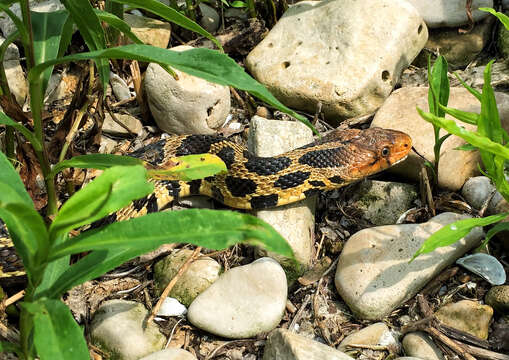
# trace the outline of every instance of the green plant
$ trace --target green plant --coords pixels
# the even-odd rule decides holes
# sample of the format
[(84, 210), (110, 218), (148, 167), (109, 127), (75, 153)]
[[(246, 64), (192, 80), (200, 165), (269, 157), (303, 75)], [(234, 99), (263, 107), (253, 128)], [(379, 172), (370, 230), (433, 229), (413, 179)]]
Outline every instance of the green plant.
[[(433, 124), (435, 129), (442, 128), (448, 132), (464, 139), (469, 144), (459, 149), (467, 151), (478, 148), (485, 169), (483, 173), (491, 179), (497, 189), (507, 202), (509, 199), (509, 184), (506, 178), (505, 165), (509, 158), (509, 134), (502, 128), (495, 97), (494, 91), (490, 84), (491, 80), (491, 68), (493, 60), (484, 69), (484, 82), (482, 92), (473, 89), (460, 79), (462, 84), (481, 104), (481, 110), (480, 114), (449, 108), (437, 99), (437, 92), (433, 92), (434, 102), (442, 111), (465, 123), (477, 125), (477, 132), (469, 131), (457, 124), (454, 120), (448, 119), (431, 112), (427, 113), (418, 108), (417, 110), (423, 119)], [(447, 246), (459, 240), (470, 232), (474, 227), (485, 226), (499, 222), (509, 216), (508, 212), (481, 218), (474, 218), (461, 220), (445, 226), (430, 236), (413, 256), (412, 260), (421, 254), (430, 252), (439, 247)], [(509, 229), (509, 223), (503, 222), (496, 225), (488, 231), (483, 246), (498, 232)], [(487, 11), (497, 16), (508, 30), (509, 28), (509, 18), (503, 14), (495, 12), (493, 9), (481, 8), (481, 10)], [(443, 77), (443, 71), (447, 72), (447, 67), (440, 72), (431, 73), (432, 77)], [(431, 79), (430, 83), (435, 81), (445, 88), (450, 86), (436, 79)]]
[[(0, 64), (9, 44), (19, 39), (25, 53), (30, 95), (31, 119), (21, 112), (10, 93), (4, 70), (0, 65), (0, 101), (6, 114), (0, 112), (0, 125), (7, 125), (7, 156), (0, 152), (0, 217), (8, 227), (9, 233), (26, 269), (28, 282), (24, 301), (21, 305), (19, 344), (0, 342), (0, 351), (15, 351), (21, 359), (66, 359), (69, 353), (79, 359), (88, 359), (88, 352), (81, 330), (60, 298), (65, 291), (82, 282), (96, 277), (130, 259), (167, 242), (187, 242), (213, 249), (221, 249), (243, 240), (265, 246), (270, 250), (292, 257), (291, 250), (278, 233), (265, 223), (249, 215), (225, 211), (190, 210), (178, 212), (158, 213), (109, 225), (69, 238), (69, 231), (91, 223), (150, 193), (153, 189), (146, 177), (191, 179), (208, 176), (225, 168), (223, 163), (210, 159), (182, 172), (178, 167), (161, 171), (147, 171), (138, 159), (100, 154), (78, 156), (66, 160), (68, 150), (65, 145), (57, 164), (50, 164), (42, 119), (43, 95), (54, 65), (73, 61), (94, 60), (103, 89), (109, 78), (109, 59), (131, 59), (148, 62), (155, 62), (167, 68), (175, 68), (210, 81), (246, 90), (275, 107), (292, 115), (312, 127), (307, 120), (284, 106), (231, 59), (219, 51), (201, 49), (179, 52), (143, 45), (121, 18), (123, 5), (141, 8), (209, 38), (221, 48), (217, 40), (199, 26), (176, 11), (155, 0), (124, 0), (106, 1), (106, 8), (113, 12), (100, 11), (93, 8), (88, 0), (62, 0), (65, 10), (49, 13), (31, 13), (28, 0), (1, 0), (0, 10), (12, 19), (18, 29), (0, 46)], [(48, 224), (36, 210), (16, 171), (8, 159), (14, 155), (13, 131), (19, 132), (32, 146), (40, 164), (48, 195)], [(55, 183), (56, 174), (68, 167), (104, 169), (104, 173), (88, 185), (76, 193), (58, 210)], [(73, 26), (76, 26), (90, 51), (63, 57), (70, 43)], [(116, 32), (122, 32), (132, 40), (135, 44), (110, 48), (106, 48), (106, 38), (101, 21), (109, 25), (108, 39), (115, 44)], [(87, 256), (70, 266), (69, 255), (90, 250)], [(18, 18), (8, 7), (16, 2), (20, 4), (22, 17)], [(195, 161), (197, 157), (187, 157), (178, 161)]]

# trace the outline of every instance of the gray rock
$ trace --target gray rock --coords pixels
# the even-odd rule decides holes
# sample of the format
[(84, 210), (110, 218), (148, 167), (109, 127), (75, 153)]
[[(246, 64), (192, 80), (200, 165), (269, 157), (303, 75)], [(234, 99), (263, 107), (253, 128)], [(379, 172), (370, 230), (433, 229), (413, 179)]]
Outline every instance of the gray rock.
[(216, 32), (219, 27), (220, 23), (220, 19), (219, 15), (216, 10), (212, 7), (204, 3), (199, 3), (199, 8), (202, 15), (200, 19), (200, 23), (204, 29), (211, 33)]
[(99, 153), (107, 154), (111, 154), (114, 150), (118, 144), (118, 142), (106, 136), (102, 135), (101, 136), (100, 145), (99, 149)]
[[(30, 10), (37, 12), (50, 12), (64, 9), (63, 5), (60, 1), (56, 0), (41, 1), (37, 2), (37, 1), (30, 0)], [(7, 37), (13, 32), (17, 29), (11, 19), (2, 11), (0, 15), (0, 29), (4, 37)], [(18, 2), (10, 6), (10, 10), (17, 16), (21, 18), (21, 9)]]
[(509, 0), (502, 0), (502, 5), (504, 10), (509, 10)]
[(401, 183), (367, 180), (359, 183), (354, 191), (353, 197), (349, 200), (348, 204), (361, 212), (363, 218), (376, 225), (387, 225), (396, 223), (401, 214), (408, 210), (412, 205), (413, 201), (417, 199), (417, 191), (414, 185)]
[(422, 224), (409, 224), (381, 226), (362, 230), (351, 236), (345, 245), (339, 259), (335, 280), (336, 288), (343, 299), (354, 313), (359, 317), (365, 319), (381, 319), (403, 303), (415, 295), (424, 285), (446, 267), (478, 243), (483, 234), (480, 228), (473, 229), (469, 235), (452, 245), (439, 248), (430, 253), (422, 255), (409, 264), (413, 255), (430, 235), (445, 225), (468, 217), (452, 213), (443, 213)]
[[(501, 23), (498, 28), (497, 35), (497, 47), (500, 52), (506, 60), (509, 56), (509, 30), (504, 27)], [(506, 10), (505, 15), (509, 15), (509, 11), (508, 13)]]
[(493, 256), (487, 254), (481, 253), (475, 253), (470, 255), (462, 257), (455, 262), (460, 265), (489, 282), (492, 285), (503, 285), (506, 281), (506, 275), (505, 270), (502, 264)]
[[(28, 87), (24, 72), (20, 64), (20, 55), (17, 46), (11, 43), (7, 48), (4, 58), (3, 64), (9, 88), (17, 103), (22, 107), (28, 94)], [(0, 36), (0, 45), (6, 40)], [(5, 16), (4, 12), (1, 16)]]
[(276, 261), (270, 258), (261, 258), (248, 265), (236, 267), (222, 274), (219, 279), (193, 301), (188, 310), (188, 320), (197, 327), (216, 335), (228, 338), (248, 338), (273, 329), (278, 325), (282, 318), (286, 304), (287, 294), (287, 283), (284, 271)]
[[(220, 264), (210, 257), (201, 257), (191, 263), (187, 270), (179, 279), (168, 296), (175, 298), (188, 307), (193, 300), (219, 278), (219, 274), (221, 270)], [(191, 255), (192, 251), (187, 249), (183, 249), (168, 256), (156, 263), (154, 267), (154, 282), (156, 294), (160, 295), (171, 280), (177, 273), (179, 269)]]
[[(290, 280), (299, 276), (310, 266), (313, 252), (314, 214), (316, 199), (311, 198), (304, 201), (275, 208), (255, 212), (256, 216), (273, 226), (288, 242), (291, 246), (298, 263), (275, 254), (269, 254), (281, 263), (289, 275)], [(313, 141), (312, 131), (306, 126), (299, 122), (293, 122), (265, 119), (254, 115), (251, 122), (248, 144), (249, 151), (258, 156), (275, 156), (307, 144)], [(267, 254), (262, 249), (261, 254)]]
[[(408, 0), (418, 11), (423, 18), (427, 25), (431, 28), (444, 27), (442, 26), (453, 27), (464, 25), (468, 23), (468, 19), (466, 11), (466, 0), (429, 0), (425, 1), (419, 0)], [(473, 0), (472, 5), (472, 14), (474, 21), (478, 21), (488, 16), (488, 13), (477, 10), (480, 7), (493, 7), (493, 0)]]
[(438, 309), (435, 313), (436, 318), (446, 325), (466, 332), (478, 338), (486, 340), (488, 336), (489, 325), (493, 315), (493, 309), (487, 305), (482, 305), (475, 301), (467, 300), (462, 300), (457, 302), (447, 304)]
[(468, 179), (463, 186), (461, 192), (467, 203), (476, 209), (481, 209), (484, 204), (495, 189), (495, 186), (491, 182), (489, 178), (485, 176), (477, 176)]
[(443, 353), (426, 333), (422, 332), (413, 332), (406, 334), (402, 341), (402, 344), (405, 354), (419, 358), (425, 360), (443, 360), (444, 358)]
[(427, 40), (427, 28), (416, 10), (405, 1), (373, 0), (368, 3), (350, 0), (330, 0), (326, 1), (303, 1), (289, 8), (269, 33), (246, 58), (246, 66), (256, 79), (268, 87), (271, 92), (288, 106), (315, 113), (318, 101), (322, 103), (322, 110), (329, 119), (352, 117), (372, 112), (379, 107), (392, 90), (402, 72), (418, 54)]
[(162, 350), (151, 354), (140, 359), (141, 360), (195, 360), (197, 359), (194, 355), (187, 351), (179, 348), (167, 348), (169, 349)]
[[(230, 110), (230, 92), (229, 87), (211, 83), (201, 79), (176, 70), (179, 80), (176, 80), (159, 65), (150, 63), (145, 74), (144, 84), (150, 110), (158, 126), (165, 132), (177, 134), (215, 134), (216, 130), (223, 125)], [(183, 51), (191, 48), (187, 46), (180, 46), (171, 50)]]
[(91, 335), (92, 343), (100, 348), (113, 359), (135, 360), (159, 350), (161, 350), (165, 343), (165, 338), (159, 331), (158, 327), (155, 323), (151, 322), (145, 325), (144, 321), (148, 315), (148, 312), (143, 305), (132, 301), (118, 300), (111, 300), (104, 303), (95, 313), (91, 325)]
[(167, 48), (171, 34), (171, 27), (170, 23), (152, 18), (124, 13), (124, 21), (128, 23), (131, 27), (132, 32), (144, 43), (148, 45), (151, 45), (162, 48)]
[(381, 345), (385, 342), (387, 338), (393, 337), (392, 333), (386, 324), (379, 322), (370, 325), (354, 333), (349, 335), (342, 340), (338, 347), (339, 350), (344, 351), (349, 350), (348, 344), (375, 345)]
[(502, 285), (500, 286), (495, 286), (491, 288), (488, 292), (485, 297), (485, 301), (487, 305), (491, 306), (494, 310), (500, 313), (505, 315), (509, 314), (509, 285)]
[(110, 84), (112, 88), (112, 90), (117, 100), (120, 101), (126, 100), (131, 98), (131, 93), (127, 84), (121, 77), (116, 74), (112, 72), (110, 72)]
[[(433, 126), (420, 117), (416, 111), (416, 107), (428, 112), (428, 87), (404, 87), (393, 92), (376, 114), (371, 125), (373, 127), (391, 128), (405, 132), (412, 137), (413, 145), (417, 151), (430, 161), (434, 162), (434, 133)], [(453, 149), (465, 144), (463, 140), (455, 136), (451, 136), (442, 144), (439, 168), (439, 177), (438, 182), (440, 187), (455, 191), (461, 188), (467, 179), (478, 174), (478, 165), (480, 158), (478, 151), (462, 151)], [(480, 113), (480, 104), (465, 88), (450, 88), (449, 107), (472, 112)], [(406, 160), (389, 170), (419, 181), (419, 170), (423, 161), (416, 153), (411, 152)], [(509, 95), (497, 91), (495, 95), (503, 127), (507, 130), (509, 123)], [(475, 131), (477, 127), (457, 121), (460, 125), (471, 131)], [(445, 131), (441, 130), (441, 136), (446, 135)]]
[(131, 115), (127, 114), (120, 114), (118, 113), (114, 114), (118, 121), (125, 125), (127, 129), (123, 127), (115, 121), (113, 119), (110, 113), (106, 113), (105, 116), (102, 128), (102, 131), (106, 134), (114, 136), (125, 136), (131, 134), (135, 134), (137, 135), (141, 133), (143, 126), (140, 120)]
[(333, 348), (303, 336), (294, 333), (285, 329), (277, 329), (270, 333), (267, 339), (264, 350), (263, 360), (320, 360), (324, 359), (333, 360), (349, 360), (354, 359), (349, 356)]

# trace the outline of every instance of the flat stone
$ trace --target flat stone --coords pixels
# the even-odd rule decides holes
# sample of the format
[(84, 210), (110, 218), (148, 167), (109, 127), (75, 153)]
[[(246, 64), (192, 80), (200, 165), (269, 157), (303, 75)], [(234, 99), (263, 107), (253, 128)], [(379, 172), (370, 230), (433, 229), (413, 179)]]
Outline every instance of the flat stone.
[(349, 350), (348, 345), (350, 344), (373, 345), (380, 345), (388, 336), (392, 336), (390, 330), (386, 324), (379, 322), (368, 326), (356, 332), (349, 335), (342, 340), (338, 347), (339, 350), (344, 351)]
[(140, 359), (141, 360), (195, 360), (197, 359), (194, 355), (187, 351), (182, 349), (172, 348), (167, 348), (169, 349), (162, 350), (151, 354)]
[(466, 332), (478, 338), (486, 340), (488, 337), (489, 324), (493, 315), (493, 309), (487, 305), (482, 305), (475, 301), (466, 300), (462, 300), (457, 302), (444, 305), (435, 312), (437, 319), (449, 326)]
[(425, 360), (445, 360), (442, 352), (427, 334), (423, 332), (413, 332), (406, 334), (402, 341), (402, 344), (405, 354), (419, 358)]
[[(3, 64), (9, 88), (17, 103), (22, 107), (28, 94), (28, 87), (24, 72), (20, 63), (20, 56), (19, 51), (16, 45), (11, 43), (7, 48), (4, 57)], [(6, 40), (0, 36), (0, 45)]]
[(348, 205), (360, 211), (362, 217), (375, 225), (387, 225), (396, 223), (401, 214), (412, 207), (413, 202), (417, 199), (417, 191), (415, 186), (408, 184), (393, 182), (387, 182), (371, 180), (367, 180), (359, 183), (354, 189), (352, 198), (348, 201)]
[(99, 149), (99, 153), (108, 154), (114, 153), (113, 152), (116, 147), (117, 147), (118, 143), (117, 141), (103, 135), (101, 135), (100, 145)]
[[(215, 134), (217, 129), (223, 125), (230, 110), (231, 101), (229, 87), (211, 83), (200, 78), (189, 75), (178, 70), (174, 70), (178, 77), (177, 81), (159, 65), (151, 63), (146, 70), (144, 84), (150, 110), (157, 124), (161, 130), (174, 134)], [(170, 49), (178, 51), (188, 50), (192, 47), (180, 46)]]
[(320, 360), (324, 359), (333, 360), (351, 360), (352, 358), (344, 353), (326, 345), (297, 334), (285, 329), (276, 329), (269, 334), (264, 350), (263, 360)]
[(391, 92), (401, 73), (412, 61), (423, 47), (427, 39), (427, 28), (415, 8), (406, 2), (396, 2), (388, 0), (374, 0), (367, 3), (350, 0), (328, 0), (324, 1), (302, 1), (288, 9), (269, 33), (252, 51), (246, 59), (246, 66), (256, 79), (267, 87), (280, 100), (288, 106), (314, 113), (319, 101), (325, 116), (336, 123), (338, 119), (371, 113), (380, 106)]
[[(281, 263), (289, 275), (289, 279), (293, 280), (307, 270), (311, 263), (313, 252), (314, 230), (314, 213), (316, 202), (316, 198), (310, 198), (303, 201), (271, 209), (256, 211), (256, 216), (273, 226), (287, 241), (291, 246), (298, 263), (297, 264), (292, 260), (284, 258), (280, 255), (272, 253), (269, 255)], [(294, 122), (265, 119), (255, 115), (251, 121), (248, 143), (248, 150), (258, 156), (272, 156), (281, 154), (312, 142), (313, 138), (312, 130), (300, 122)], [(265, 250), (260, 250), (262, 254), (266, 254)]]
[[(434, 144), (434, 132), (432, 124), (425, 121), (416, 111), (416, 107), (428, 112), (428, 87), (404, 87), (393, 92), (376, 114), (371, 126), (400, 130), (410, 135), (412, 139), (414, 148), (427, 159), (431, 162), (435, 161), (433, 148)], [(465, 144), (464, 140), (455, 136), (450, 136), (442, 145), (440, 158), (438, 183), (440, 187), (453, 191), (459, 190), (467, 179), (478, 174), (478, 165), (480, 158), (478, 151), (461, 151), (453, 149)], [(480, 104), (465, 88), (450, 88), (449, 107), (472, 112), (480, 113)], [(389, 170), (419, 182), (419, 170), (423, 161), (415, 152), (410, 152), (407, 159)], [(505, 129), (509, 129), (509, 95), (497, 91), (495, 94), (502, 124)], [(477, 131), (475, 126), (457, 121), (460, 125), (471, 131)], [(440, 136), (446, 135), (446, 131), (440, 130)], [(447, 114), (446, 118), (450, 118)]]
[(468, 179), (463, 186), (461, 192), (467, 203), (476, 209), (481, 209), (484, 204), (492, 193), (496, 189), (489, 178), (485, 176), (477, 176)]
[(204, 29), (211, 33), (216, 32), (219, 27), (220, 23), (220, 17), (216, 10), (212, 7), (202, 2), (198, 4), (201, 14), (200, 23)]
[(430, 253), (421, 255), (411, 263), (409, 262), (413, 255), (427, 238), (445, 225), (469, 217), (452, 213), (443, 213), (434, 217), (425, 223), (416, 224), (389, 225), (370, 228), (359, 231), (349, 238), (340, 256), (335, 278), (335, 283), (337, 291), (350, 308), (359, 318), (375, 320), (384, 318), (403, 303), (412, 297), (440, 272), (473, 247), (477, 245), (483, 233), (480, 228), (473, 229), (469, 235), (452, 245), (439, 248)]
[[(425, 1), (419, 0), (406, 0), (409, 2), (416, 8), (426, 23), (430, 28), (445, 27), (454, 27), (464, 25), (469, 22), (466, 11), (466, 0), (429, 0)], [(474, 21), (478, 21), (488, 16), (488, 13), (478, 10), (479, 7), (493, 7), (493, 0), (473, 0), (471, 8)]]
[(284, 271), (276, 261), (270, 258), (261, 258), (248, 265), (233, 268), (222, 274), (216, 282), (195, 298), (188, 310), (188, 320), (197, 327), (210, 333), (223, 337), (236, 339), (253, 337), (263, 332), (267, 332), (275, 328), (281, 320), (284, 313), (287, 297), (287, 283)]
[(110, 72), (110, 81), (109, 81), (116, 99), (119, 101), (127, 100), (131, 98), (131, 93), (127, 84), (121, 77), (116, 74), (112, 72)]
[(112, 358), (119, 358), (125, 360), (135, 360), (159, 350), (161, 350), (165, 343), (165, 337), (159, 332), (159, 328), (155, 323), (151, 322), (145, 325), (145, 320), (148, 315), (148, 312), (143, 305), (132, 301), (118, 300), (111, 300), (104, 303), (95, 313), (91, 325), (91, 335), (92, 343), (98, 347)]
[(131, 27), (132, 32), (144, 43), (148, 45), (151, 45), (162, 48), (167, 48), (171, 34), (171, 27), (170, 23), (155, 19), (142, 16), (133, 15), (128, 13), (124, 13), (124, 19)]
[(120, 125), (115, 121), (113, 119), (110, 113), (106, 113), (103, 124), (102, 131), (106, 134), (114, 136), (125, 136), (131, 134), (140, 134), (142, 130), (143, 126), (140, 120), (131, 115), (127, 114), (122, 114), (116, 113), (115, 116), (117, 119), (129, 129), (129, 131), (125, 128)]
[[(219, 274), (221, 270), (220, 264), (210, 257), (201, 257), (191, 263), (186, 272), (181, 276), (172, 289), (169, 296), (175, 298), (188, 307), (193, 300), (219, 278)], [(154, 282), (156, 294), (160, 295), (171, 280), (177, 273), (179, 269), (191, 255), (193, 251), (187, 249), (183, 249), (166, 257), (155, 264), (154, 269)]]
[(505, 315), (509, 314), (509, 285), (501, 285), (499, 286), (495, 286), (491, 288), (485, 296), (485, 300), (486, 304), (490, 306), (497, 312)]

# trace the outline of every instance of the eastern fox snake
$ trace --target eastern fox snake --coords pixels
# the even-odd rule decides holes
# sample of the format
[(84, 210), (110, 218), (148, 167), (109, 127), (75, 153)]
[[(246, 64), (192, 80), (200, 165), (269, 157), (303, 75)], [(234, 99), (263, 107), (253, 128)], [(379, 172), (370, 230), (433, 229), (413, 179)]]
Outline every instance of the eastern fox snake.
[[(274, 157), (257, 157), (248, 152), (246, 148), (222, 137), (206, 135), (192, 135), (171, 137), (146, 146), (130, 154), (147, 162), (151, 167), (164, 168), (169, 159), (176, 156), (205, 153), (215, 154), (223, 160), (229, 171), (212, 177), (188, 182), (163, 180), (154, 181), (155, 190), (151, 195), (135, 201), (129, 206), (111, 215), (108, 222), (130, 218), (161, 210), (172, 203), (174, 199), (196, 194), (209, 196), (233, 208), (255, 210), (279, 206), (295, 202), (314, 195), (320, 191), (336, 189), (386, 169), (406, 158), (412, 146), (411, 139), (407, 134), (397, 131), (378, 128), (363, 129), (336, 130), (316, 141), (300, 148)], [(22, 275), (23, 271), (20, 262), (13, 249), (4, 227), (0, 225), (0, 279)]]

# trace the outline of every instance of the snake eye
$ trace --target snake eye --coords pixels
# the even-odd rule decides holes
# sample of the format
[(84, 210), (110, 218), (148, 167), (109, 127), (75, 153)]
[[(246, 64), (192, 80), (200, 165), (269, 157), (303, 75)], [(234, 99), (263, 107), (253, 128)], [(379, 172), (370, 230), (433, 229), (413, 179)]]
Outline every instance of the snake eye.
[(388, 147), (384, 147), (381, 152), (382, 156), (386, 157), (387, 156), (390, 154), (390, 149)]

